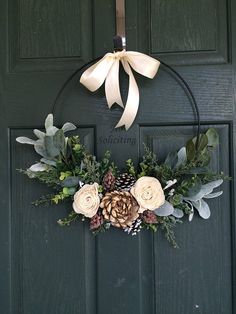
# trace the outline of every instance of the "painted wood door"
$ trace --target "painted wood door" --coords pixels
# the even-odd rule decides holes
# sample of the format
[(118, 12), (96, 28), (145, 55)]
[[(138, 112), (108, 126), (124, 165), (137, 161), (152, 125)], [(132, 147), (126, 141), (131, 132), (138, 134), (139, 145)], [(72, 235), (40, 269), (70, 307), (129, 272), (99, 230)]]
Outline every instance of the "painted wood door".
[[(124, 233), (114, 229), (95, 238), (88, 230), (88, 226), (82, 222), (67, 228), (60, 228), (55, 222), (71, 209), (67, 206), (53, 207), (35, 207), (30, 203), (49, 189), (24, 177), (16, 172), (16, 168), (26, 167), (36, 160), (37, 156), (32, 153), (30, 148), (16, 143), (15, 138), (21, 135), (31, 135), (32, 129), (43, 127), (43, 121), (52, 108), (52, 104), (59, 88), (71, 72), (90, 59), (112, 50), (112, 39), (115, 32), (115, 0), (85, 1), (2, 0), (0, 4), (1, 38), (0, 88), (1, 168), (0, 190), (1, 218), (0, 239), (1, 250), (0, 275), (0, 312), (6, 314), (166, 314), (230, 314), (235, 313), (235, 271), (235, 220), (233, 183), (224, 183), (224, 194), (220, 199), (211, 201), (212, 218), (205, 222), (196, 215), (192, 223), (185, 222), (175, 230), (180, 249), (176, 250), (170, 247), (162, 235), (145, 232), (136, 237), (129, 237)], [(204, 129), (213, 125), (220, 133), (220, 145), (214, 163), (214, 167), (232, 175), (234, 170), (235, 86), (236, 26), (233, 17), (236, 13), (236, 1), (218, 0), (156, 0), (140, 1), (126, 0), (127, 45), (129, 50), (143, 51), (175, 66), (190, 84), (199, 104)], [(180, 147), (194, 132), (194, 113), (185, 91), (167, 71), (161, 69), (153, 81), (136, 76), (141, 93), (140, 110), (134, 125), (128, 132), (113, 128), (122, 113), (118, 108), (108, 111), (103, 89), (92, 95), (78, 83), (79, 75), (62, 96), (55, 110), (55, 122), (59, 125), (68, 120), (78, 125), (78, 132), (86, 146), (99, 157), (109, 148), (114, 160), (120, 165), (129, 157), (137, 161), (143, 152), (143, 143), (148, 144), (157, 154), (160, 159), (170, 150)], [(127, 81), (122, 80), (122, 94), (127, 93)]]

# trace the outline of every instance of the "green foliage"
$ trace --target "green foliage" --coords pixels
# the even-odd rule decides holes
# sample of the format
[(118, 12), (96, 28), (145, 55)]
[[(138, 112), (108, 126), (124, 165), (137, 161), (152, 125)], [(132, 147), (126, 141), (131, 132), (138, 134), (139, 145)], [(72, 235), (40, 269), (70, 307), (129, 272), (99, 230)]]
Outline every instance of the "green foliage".
[(179, 207), (180, 204), (182, 204), (183, 196), (183, 195), (176, 193), (171, 197), (170, 197), (168, 201), (175, 207)]
[(69, 194), (67, 190), (64, 190), (65, 188), (62, 190), (64, 191), (61, 191), (57, 194), (54, 195), (51, 200), (53, 203), (57, 204), (62, 201), (71, 196), (71, 194)]
[(145, 145), (145, 153), (143, 157), (142, 156), (142, 160), (139, 165), (139, 170), (138, 177), (147, 176), (154, 176), (157, 172), (159, 168), (157, 158), (155, 154)]
[[(43, 205), (56, 204), (66, 200), (71, 201), (73, 196), (80, 187), (81, 183), (88, 184), (97, 182), (99, 185), (99, 193), (104, 193), (102, 182), (105, 175), (110, 171), (116, 176), (118, 172), (116, 165), (111, 160), (111, 154), (108, 150), (100, 161), (93, 155), (87, 152), (84, 146), (81, 144), (78, 136), (72, 136), (65, 140), (64, 131), (54, 128), (51, 135), (35, 130), (35, 134), (43, 139), (43, 144), (37, 144), (35, 150), (45, 159), (41, 159), (41, 164), (47, 164), (44, 171), (18, 170), (31, 178), (36, 179), (48, 185), (52, 186), (55, 190), (54, 194), (43, 196), (33, 204), (37, 205)], [(149, 148), (145, 146), (145, 153), (137, 168), (131, 159), (126, 160), (126, 171), (135, 177), (139, 178), (143, 176), (151, 176), (156, 178), (160, 181), (163, 188), (167, 185), (164, 191), (166, 200), (172, 204), (178, 214), (182, 210), (185, 215), (189, 215), (192, 211), (191, 205), (185, 201), (185, 197), (192, 197), (198, 194), (204, 184), (220, 179), (230, 179), (222, 173), (216, 173), (210, 170), (209, 166), (213, 150), (217, 145), (219, 141), (219, 137), (217, 133), (214, 129), (210, 129), (204, 134), (200, 134), (199, 138), (194, 137), (186, 142), (186, 155), (184, 147), (181, 151), (181, 158), (178, 152), (170, 152), (163, 163), (158, 163), (157, 157)], [(158, 223), (153, 224), (149, 224), (142, 222), (142, 227), (151, 230), (155, 232), (159, 229), (163, 229), (167, 240), (176, 248), (178, 247), (173, 230), (180, 220), (171, 215), (166, 217), (158, 217)], [(72, 211), (67, 217), (58, 221), (61, 226), (69, 225), (81, 217), (83, 221), (85, 217)], [(106, 231), (111, 226), (110, 222), (104, 220), (104, 224), (97, 229), (92, 231), (95, 234)], [(32, 140), (23, 137), (18, 140), (23, 143), (27, 143)], [(48, 128), (53, 128), (51, 119), (51, 115), (47, 120)], [(74, 126), (69, 124), (65, 126), (65, 130)]]
[(153, 232), (157, 232), (158, 228), (158, 224), (156, 223), (157, 224), (152, 223), (150, 224), (143, 222), (142, 224), (142, 228), (144, 228), (148, 230), (152, 230)]
[(174, 248), (179, 248), (177, 243), (176, 240), (175, 235), (173, 229), (175, 226), (176, 228), (177, 223), (181, 223), (181, 221), (172, 216), (168, 216), (170, 217), (163, 217), (162, 221), (161, 222), (161, 229), (163, 229), (164, 230), (166, 239), (171, 243)]
[(36, 206), (48, 206), (52, 204), (52, 199), (54, 196), (53, 194), (49, 194), (47, 195), (42, 195), (39, 199), (32, 202), (33, 205)]
[(80, 216), (80, 215), (73, 211), (71, 211), (68, 216), (62, 219), (60, 219), (56, 222), (61, 226), (68, 226), (72, 223), (76, 221)]
[(25, 174), (29, 177), (33, 179), (36, 179), (48, 185), (49, 186), (55, 186), (60, 185), (60, 181), (58, 177), (58, 172), (56, 168), (52, 167), (46, 171), (34, 172), (30, 171), (29, 169), (25, 170), (21, 169), (18, 169), (19, 172)]
[(132, 160), (130, 159), (129, 158), (126, 162), (127, 172), (128, 173), (134, 176), (135, 178), (136, 174), (135, 167)]

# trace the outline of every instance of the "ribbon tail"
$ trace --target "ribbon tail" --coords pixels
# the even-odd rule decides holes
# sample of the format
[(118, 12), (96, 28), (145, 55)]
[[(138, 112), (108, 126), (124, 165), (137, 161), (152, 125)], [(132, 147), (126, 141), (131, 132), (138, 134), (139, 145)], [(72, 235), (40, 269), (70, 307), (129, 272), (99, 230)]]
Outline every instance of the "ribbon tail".
[(124, 125), (126, 130), (128, 130), (134, 121), (138, 111), (139, 105), (139, 90), (133, 74), (131, 69), (127, 61), (123, 60), (122, 59), (122, 63), (124, 68), (126, 72), (129, 76), (129, 87), (128, 96), (125, 108), (121, 118), (115, 128), (116, 128), (120, 127)]
[(117, 103), (119, 105), (123, 108), (124, 108), (124, 106), (121, 98), (119, 82), (119, 59), (116, 59), (113, 64), (106, 78), (105, 83), (105, 92), (108, 105), (109, 109), (115, 103)]

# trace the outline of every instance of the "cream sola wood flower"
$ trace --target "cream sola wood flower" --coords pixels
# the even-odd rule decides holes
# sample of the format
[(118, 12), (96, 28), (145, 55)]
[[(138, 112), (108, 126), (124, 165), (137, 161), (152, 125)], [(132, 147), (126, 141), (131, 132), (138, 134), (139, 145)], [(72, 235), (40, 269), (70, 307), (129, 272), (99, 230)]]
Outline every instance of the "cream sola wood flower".
[(37, 138), (36, 140), (31, 139), (27, 137), (16, 137), (16, 141), (22, 144), (26, 144), (33, 145), (36, 152), (42, 157), (39, 163), (33, 165), (28, 169), (33, 172), (44, 171), (50, 166), (55, 166), (55, 159), (59, 154), (65, 150), (67, 139), (64, 135), (65, 132), (71, 131), (76, 129), (75, 125), (69, 122), (65, 123), (61, 129), (59, 129), (53, 125), (53, 115), (49, 113), (45, 121), (45, 133), (37, 129), (34, 129), (34, 133)]
[(131, 194), (134, 196), (138, 203), (140, 207), (139, 209), (139, 213), (143, 213), (145, 210), (149, 210), (154, 211), (159, 216), (168, 216), (172, 214), (174, 210), (173, 206), (169, 206), (168, 207), (169, 203), (165, 201), (165, 197), (164, 192), (160, 183), (157, 179), (153, 177), (144, 176), (140, 178), (139, 178), (131, 189)]
[(100, 186), (96, 183), (92, 184), (86, 184), (75, 193), (74, 197), (73, 208), (76, 213), (82, 214), (86, 217), (91, 218), (97, 213), (100, 203), (100, 198), (98, 192), (98, 186)]

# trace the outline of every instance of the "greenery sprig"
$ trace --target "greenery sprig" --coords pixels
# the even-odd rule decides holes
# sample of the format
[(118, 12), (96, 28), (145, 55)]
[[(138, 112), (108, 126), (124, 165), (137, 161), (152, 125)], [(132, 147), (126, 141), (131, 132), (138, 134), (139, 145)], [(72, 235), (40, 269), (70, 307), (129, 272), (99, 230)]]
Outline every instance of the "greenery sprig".
[(18, 137), (17, 142), (24, 144), (30, 144), (40, 156), (40, 161), (25, 170), (18, 170), (22, 173), (49, 186), (53, 189), (54, 193), (44, 195), (33, 204), (38, 206), (57, 204), (66, 201), (74, 207), (71, 212), (71, 205), (68, 205), (69, 211), (68, 216), (57, 221), (60, 226), (68, 226), (80, 219), (89, 221), (91, 231), (95, 234), (109, 230), (112, 226), (117, 227), (132, 235), (136, 235), (143, 229), (148, 229), (155, 232), (159, 229), (163, 230), (168, 241), (176, 248), (178, 247), (173, 230), (186, 216), (191, 221), (196, 210), (203, 219), (209, 218), (211, 214), (207, 199), (221, 196), (222, 191), (215, 191), (228, 177), (211, 169), (211, 161), (214, 150), (219, 142), (219, 136), (215, 129), (211, 128), (197, 138), (189, 139), (185, 146), (176, 151), (169, 153), (163, 162), (159, 161), (156, 155), (146, 145), (144, 154), (137, 166), (130, 158), (126, 162), (126, 172), (122, 174), (112, 160), (110, 152), (105, 152), (104, 157), (100, 160), (88, 152), (76, 134), (65, 138), (65, 133), (77, 129), (72, 123), (66, 123), (60, 130), (53, 125), (53, 117), (50, 113), (45, 122), (45, 133), (38, 130), (33, 130), (37, 138), (35, 141), (25, 137)]

